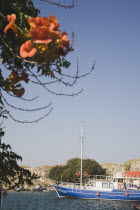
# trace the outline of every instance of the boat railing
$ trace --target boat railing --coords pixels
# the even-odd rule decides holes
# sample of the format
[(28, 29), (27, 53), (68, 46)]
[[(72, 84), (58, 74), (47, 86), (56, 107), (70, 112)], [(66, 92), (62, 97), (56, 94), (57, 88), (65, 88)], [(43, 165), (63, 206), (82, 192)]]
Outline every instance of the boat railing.
[[(113, 181), (113, 177), (109, 176), (101, 175), (89, 175), (84, 181), (82, 184), (83, 186), (87, 184), (89, 181), (94, 181), (92, 180), (97, 181), (104, 181), (111, 182)], [(55, 181), (53, 181), (53, 184), (57, 185), (75, 187), (81, 186), (80, 182), (72, 182), (74, 183), (70, 182)]]
[(105, 181), (112, 182), (113, 181), (113, 177), (112, 176), (100, 175), (89, 175), (86, 179), (85, 181), (86, 183), (92, 180), (97, 181)]
[[(64, 182), (57, 181), (53, 182), (53, 185), (60, 185), (65, 187), (68, 186), (70, 188), (80, 188), (81, 186), (81, 185), (78, 181), (77, 183), (75, 182), (76, 183), (68, 182)], [(84, 184), (83, 183), (83, 185), (84, 185)]]

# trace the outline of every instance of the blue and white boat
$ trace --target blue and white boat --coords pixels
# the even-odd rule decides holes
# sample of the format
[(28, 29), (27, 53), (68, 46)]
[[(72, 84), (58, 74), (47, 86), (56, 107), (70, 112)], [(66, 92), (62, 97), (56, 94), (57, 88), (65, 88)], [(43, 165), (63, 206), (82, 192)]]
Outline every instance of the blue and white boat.
[(140, 178), (120, 177), (111, 177), (107, 176), (103, 178), (104, 177), (100, 176), (88, 177), (88, 178), (83, 185), (82, 180), (82, 149), (83, 137), (82, 132), (83, 134), (83, 129), (81, 129), (81, 172), (80, 183), (66, 183), (54, 184), (53, 186), (56, 191), (59, 198), (70, 198), (91, 199), (95, 199), (99, 200), (100, 199), (111, 200), (115, 200), (136, 201), (140, 201)]
[(55, 184), (54, 187), (56, 191), (59, 198), (69, 197), (74, 198), (92, 199), (96, 199), (117, 200), (136, 201), (140, 201), (140, 191), (138, 187), (132, 188), (134, 187), (127, 189), (127, 185), (123, 188), (119, 188), (120, 186), (118, 182), (114, 180), (99, 180), (94, 179), (83, 185), (78, 185), (71, 183), (67, 183)]

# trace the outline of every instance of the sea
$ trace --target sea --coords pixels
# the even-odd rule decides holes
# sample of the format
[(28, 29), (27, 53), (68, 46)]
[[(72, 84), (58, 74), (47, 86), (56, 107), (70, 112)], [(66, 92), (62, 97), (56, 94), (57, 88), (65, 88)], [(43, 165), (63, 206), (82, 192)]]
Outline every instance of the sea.
[(133, 210), (133, 207), (136, 202), (124, 201), (118, 201), (98, 200), (77, 199), (67, 198), (58, 198), (56, 192), (52, 191), (54, 192), (10, 192), (4, 200), (3, 198), (2, 208), (1, 206), (0, 210)]

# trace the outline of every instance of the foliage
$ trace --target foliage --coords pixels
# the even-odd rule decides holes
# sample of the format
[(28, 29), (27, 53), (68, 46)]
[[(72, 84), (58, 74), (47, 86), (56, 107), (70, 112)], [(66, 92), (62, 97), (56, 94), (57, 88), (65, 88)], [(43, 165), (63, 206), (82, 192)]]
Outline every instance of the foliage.
[[(33, 174), (28, 170), (21, 167), (17, 164), (17, 161), (22, 161), (22, 157), (13, 152), (10, 145), (7, 145), (3, 143), (1, 143), (1, 139), (0, 142), (0, 186), (4, 185), (5, 186), (11, 188), (15, 188), (15, 186), (22, 186), (25, 184), (31, 185), (32, 184), (32, 180), (38, 178), (37, 175)], [(0, 128), (0, 139), (4, 135), (4, 131)]]
[[(52, 110), (51, 103), (50, 103), (45, 106), (33, 109), (29, 109), (21, 107), (17, 107), (11, 104), (11, 97), (17, 98), (29, 102), (35, 100), (37, 97), (29, 99), (23, 98), (26, 89), (26, 85), (30, 83), (41, 86), (50, 93), (61, 96), (63, 95), (70, 96), (75, 96), (82, 92), (82, 89), (76, 93), (69, 94), (56, 92), (49, 89), (48, 85), (57, 83), (66, 86), (72, 87), (76, 83), (78, 79), (84, 77), (92, 72), (94, 64), (90, 71), (85, 74), (79, 75), (78, 60), (76, 72), (72, 75), (67, 72), (71, 64), (70, 62), (66, 60), (66, 55), (73, 50), (74, 34), (72, 37), (71, 43), (66, 32), (61, 32), (59, 26), (60, 26), (56, 17), (52, 16), (46, 17), (39, 17), (40, 11), (34, 7), (32, 0), (0, 0), (0, 60), (2, 64), (0, 70), (0, 120), (2, 120), (8, 116), (9, 116), (14, 120), (21, 123), (30, 123), (37, 122), (50, 114)], [(32, 179), (37, 177), (31, 174), (29, 171), (18, 166), (17, 161), (23, 159), (11, 150), (11, 146), (0, 142), (0, 184), (11, 185), (17, 185), (26, 183), (31, 184)], [(49, 111), (39, 118), (32, 121), (23, 121), (15, 119), (11, 114), (9, 110), (10, 108), (23, 111), (31, 112), (49, 108)], [(74, 7), (74, 0), (72, 0), (73, 4), (68, 6), (63, 5), (60, 3), (55, 3), (45, 0), (46, 2), (59, 7), (70, 8), (70, 9)], [(1, 128), (0, 132), (2, 137), (4, 134)], [(65, 173), (70, 174), (68, 168)]]
[[(78, 158), (75, 158), (68, 160), (66, 165), (62, 166), (60, 165), (59, 167), (58, 165), (52, 168), (49, 173), (49, 178), (56, 181), (62, 181), (60, 180), (66, 181), (73, 182), (79, 178), (80, 176), (80, 168), (81, 160)], [(103, 175), (105, 174), (105, 170), (94, 160), (90, 159), (83, 159), (83, 179), (87, 177), (87, 175)], [(79, 175), (76, 173), (79, 172)]]
[(125, 171), (130, 171), (131, 167), (131, 164), (126, 164), (125, 167)]
[[(39, 11), (34, 8), (32, 1), (21, 1), (13, 0), (10, 4), (7, 0), (2, 0), (0, 5), (1, 9), (0, 18), (0, 26), (1, 24), (0, 33), (1, 33), (0, 46), (2, 63), (11, 73), (5, 81), (2, 77), (2, 81), (0, 84), (1, 88), (6, 91), (10, 91), (19, 98), (24, 94), (25, 89), (24, 89), (19, 81), (23, 81), (27, 83), (31, 80), (29, 77), (35, 77), (38, 81), (37, 76), (38, 72), (39, 73), (46, 76), (51, 78), (55, 78), (55, 74), (61, 74), (62, 70), (61, 69), (62, 67), (67, 68), (70, 66), (70, 62), (65, 59), (65, 57), (72, 49), (69, 43), (68, 34), (65, 32), (61, 33), (59, 28), (59, 24), (57, 18), (53, 16), (45, 17), (38, 17)], [(37, 72), (32, 74), (31, 70), (36, 66)]]
[[(78, 79), (84, 77), (92, 72), (94, 64), (90, 71), (85, 74), (79, 75), (78, 60), (77, 63), (77, 68), (75, 72), (69, 74), (68, 70), (71, 64), (70, 61), (66, 61), (66, 55), (73, 50), (74, 34), (72, 37), (71, 43), (66, 32), (61, 32), (59, 23), (56, 17), (52, 16), (46, 17), (39, 17), (40, 11), (34, 7), (32, 0), (11, 0), (13, 1), (5, 0), (0, 0), (0, 6), (1, 10), (0, 15), (0, 59), (2, 63), (2, 66), (0, 70), (0, 99), (3, 103), (3, 105), (16, 109), (9, 101), (9, 96), (16, 97), (28, 102), (35, 99), (35, 98), (28, 100), (23, 97), (26, 87), (30, 83), (41, 86), (48, 92), (60, 96), (75, 96), (82, 92), (82, 90), (75, 93), (66, 94), (62, 92), (52, 91), (49, 86), (58, 83), (59, 85), (63, 85), (67, 87), (72, 87), (76, 84)], [(74, 8), (74, 1), (72, 0), (72, 5), (67, 6), (56, 2), (46, 1), (46, 2), (59, 7), (70, 8)], [(43, 116), (46, 117), (53, 110), (50, 107), (51, 102), (48, 106), (43, 107), (44, 109), (49, 108), (49, 112)], [(20, 120), (16, 120), (8, 111), (9, 116), (16, 121), (21, 122)], [(8, 99), (6, 98), (8, 93)], [(39, 120), (43, 118), (42, 116)], [(37, 120), (32, 121), (36, 122)]]

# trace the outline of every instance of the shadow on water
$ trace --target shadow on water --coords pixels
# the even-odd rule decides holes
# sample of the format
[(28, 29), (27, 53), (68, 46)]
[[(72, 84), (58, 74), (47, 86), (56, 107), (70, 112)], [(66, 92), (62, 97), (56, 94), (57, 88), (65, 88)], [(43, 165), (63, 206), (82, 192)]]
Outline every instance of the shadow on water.
[(60, 199), (58, 198), (56, 193), (54, 192), (22, 192), (16, 193), (18, 192), (11, 192), (13, 193), (9, 193), (7, 197), (5, 198), (3, 202), (3, 206), (0, 210), (133, 210), (133, 208), (134, 202), (117, 201), (97, 200), (74, 199), (71, 198), (67, 199)]

